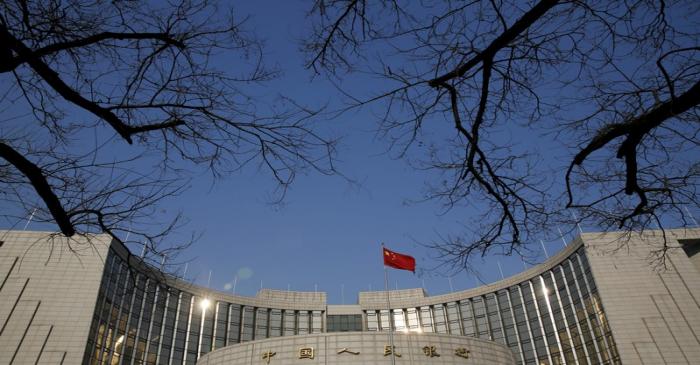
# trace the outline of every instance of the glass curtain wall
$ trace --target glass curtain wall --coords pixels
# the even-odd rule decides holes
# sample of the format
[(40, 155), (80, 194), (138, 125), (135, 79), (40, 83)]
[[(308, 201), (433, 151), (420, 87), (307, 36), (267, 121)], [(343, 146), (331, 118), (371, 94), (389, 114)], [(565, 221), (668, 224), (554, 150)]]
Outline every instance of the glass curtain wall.
[(324, 332), (324, 310), (293, 310), (250, 306), (220, 301), (210, 302), (204, 298), (167, 286), (129, 267), (120, 256), (110, 251), (106, 261), (83, 363), (116, 365), (125, 364), (195, 364), (198, 358), (212, 350), (233, 344), (272, 337)]
[(392, 327), (398, 331), (455, 334), (491, 340), (507, 345), (522, 365), (599, 364), (619, 364), (619, 357), (586, 256), (581, 248), (552, 269), (513, 286), (479, 296), (445, 303), (404, 308), (369, 310), (363, 315), (364, 326), (356, 324), (357, 317), (335, 317), (326, 329), (324, 312), (319, 310), (300, 310), (260, 307), (217, 301), (210, 303), (199, 296), (172, 288), (127, 266), (121, 258), (112, 252), (108, 255), (92, 321), (84, 362), (90, 364), (193, 364), (204, 354), (227, 345), (272, 337), (309, 334), (337, 330), (355, 330), (364, 327), (369, 331), (387, 331)]
[[(502, 343), (510, 347), (519, 363), (525, 365), (551, 365), (574, 364), (578, 365), (619, 364), (619, 356), (612, 337), (585, 254), (581, 248), (554, 268), (519, 284), (496, 292), (452, 302), (412, 308), (391, 309), (395, 331), (433, 332), (477, 337)], [(366, 323), (368, 331), (388, 331), (389, 310), (366, 310)]]

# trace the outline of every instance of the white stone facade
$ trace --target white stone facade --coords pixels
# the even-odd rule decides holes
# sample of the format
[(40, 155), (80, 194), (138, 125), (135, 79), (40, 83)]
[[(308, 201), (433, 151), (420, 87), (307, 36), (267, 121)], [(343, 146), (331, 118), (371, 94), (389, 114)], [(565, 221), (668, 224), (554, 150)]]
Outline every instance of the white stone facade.
[(103, 236), (92, 236), (89, 243), (84, 239), (70, 240), (44, 232), (0, 231), (0, 241), (5, 241), (0, 248), (0, 364), (78, 364), (82, 363), (104, 266), (104, 260), (111, 240)]
[(643, 235), (628, 236), (620, 233), (587, 233), (581, 237), (586, 247), (593, 274), (623, 364), (682, 364), (687, 365), (700, 364), (700, 272), (678, 244), (679, 240), (700, 238), (700, 230), (667, 230), (665, 238), (669, 247), (663, 260), (658, 259), (659, 250), (664, 246), (664, 236), (658, 231), (650, 231)]
[[(267, 364), (278, 365), (309, 365), (318, 364), (341, 365), (359, 364), (370, 365), (384, 365), (391, 364), (391, 354), (387, 354), (390, 344), (390, 339), (388, 333), (368, 332), (349, 332), (347, 333), (331, 333), (297, 336), (287, 338), (269, 339), (225, 347), (206, 354), (197, 363), (201, 365), (250, 365)], [(394, 337), (394, 349), (397, 355), (395, 359), (396, 364), (409, 365), (515, 365), (515, 358), (507, 347), (493, 342), (469, 337), (433, 334), (405, 334), (397, 333)]]

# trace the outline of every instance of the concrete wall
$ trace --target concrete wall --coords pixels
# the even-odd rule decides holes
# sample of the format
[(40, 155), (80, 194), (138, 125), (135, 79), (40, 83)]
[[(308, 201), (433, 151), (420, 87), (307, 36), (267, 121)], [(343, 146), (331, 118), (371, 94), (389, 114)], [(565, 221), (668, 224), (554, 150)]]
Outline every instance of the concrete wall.
[(642, 235), (634, 234), (630, 236), (620, 233), (589, 233), (582, 236), (587, 251), (593, 275), (623, 364), (700, 364), (700, 273), (679, 246), (677, 239), (700, 238), (700, 229), (666, 231), (667, 248), (665, 260), (660, 260), (658, 254), (664, 246), (664, 237), (660, 231), (648, 231)]
[[(388, 333), (364, 332), (347, 332), (345, 333), (329, 333), (262, 340), (253, 342), (230, 346), (212, 352), (200, 358), (197, 364), (202, 365), (253, 365), (266, 364), (267, 360), (262, 357), (268, 351), (275, 354), (269, 360), (269, 364), (348, 364), (381, 365), (391, 364), (390, 356), (384, 356), (384, 347), (390, 343)], [(417, 364), (454, 365), (461, 364), (498, 365), (512, 365), (516, 362), (508, 347), (489, 341), (459, 336), (428, 334), (406, 334), (396, 333), (394, 337), (395, 351), (402, 356), (396, 358), (396, 364)], [(313, 348), (314, 359), (305, 358), (300, 359), (299, 352), (301, 348)], [(468, 358), (456, 356), (454, 351), (461, 348), (469, 351)], [(433, 346), (436, 356), (430, 357), (426, 355), (423, 348)], [(360, 354), (337, 353), (344, 348)]]
[(0, 288), (0, 364), (78, 364), (82, 362), (103, 269), (103, 258), (106, 254), (110, 240), (107, 236), (82, 237), (71, 240), (44, 232), (0, 231)]

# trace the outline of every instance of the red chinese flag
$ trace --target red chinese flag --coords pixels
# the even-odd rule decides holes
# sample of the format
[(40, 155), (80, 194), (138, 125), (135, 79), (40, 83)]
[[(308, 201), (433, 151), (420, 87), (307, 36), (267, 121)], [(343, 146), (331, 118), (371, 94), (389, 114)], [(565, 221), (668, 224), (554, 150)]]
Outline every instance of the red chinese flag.
[(398, 253), (392, 251), (385, 248), (383, 248), (384, 265), (397, 269), (406, 270), (410, 271), (415, 272), (415, 259), (411, 256)]

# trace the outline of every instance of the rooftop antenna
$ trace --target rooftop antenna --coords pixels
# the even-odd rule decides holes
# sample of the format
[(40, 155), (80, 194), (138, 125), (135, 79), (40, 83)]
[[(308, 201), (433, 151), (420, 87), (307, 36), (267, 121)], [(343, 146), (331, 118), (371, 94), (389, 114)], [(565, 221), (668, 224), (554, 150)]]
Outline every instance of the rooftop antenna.
[(210, 284), (212, 275), (212, 271), (210, 270), (209, 272), (207, 286), (208, 290), (210, 288)]
[(314, 284), (314, 292), (317, 292), (318, 288), (318, 284)]
[(184, 271), (182, 277), (184, 279), (185, 279), (188, 268), (188, 262), (186, 262)]
[(452, 282), (452, 278), (450, 277), (448, 277), (448, 281), (450, 289), (450, 292), (454, 292), (453, 284)]
[(543, 250), (547, 259), (549, 258), (549, 255), (544, 244), (543, 240), (541, 239), (540, 238), (540, 242)]
[(398, 282), (399, 281), (395, 280), (395, 290), (398, 290)]
[(504, 279), (504, 274), (501, 266), (500, 261), (497, 261), (497, 265), (499, 270), (500, 276), (501, 274), (501, 279)]
[(690, 218), (693, 223), (694, 223), (695, 227), (700, 227), (700, 226), (697, 221), (687, 207), (688, 206), (684, 206), (684, 210), (686, 211)]
[(147, 245), (146, 241), (144, 239), (142, 252), (141, 255), (142, 260), (144, 258), (146, 253)]
[(236, 288), (238, 277), (236, 274), (234, 277), (232, 292), (234, 296), (235, 295), (236, 289)]
[(576, 223), (576, 225), (581, 235), (582, 233), (583, 235), (583, 231), (579, 223), (579, 220), (577, 216), (574, 211), (571, 211), (571, 213)]
[(27, 228), (33, 219), (34, 216), (37, 210), (37, 208), (34, 208), (27, 221), (23, 229), (24, 230), (26, 231)]
[(131, 223), (128, 231), (127, 229), (127, 231), (126, 236), (123, 242), (124, 243), (128, 242), (129, 237), (131, 232), (131, 227), (132, 229)]
[(567, 244), (566, 240), (565, 240), (562, 232), (558, 226), (557, 229), (560, 235), (560, 239), (561, 238), (564, 245), (565, 248), (567, 245)]

